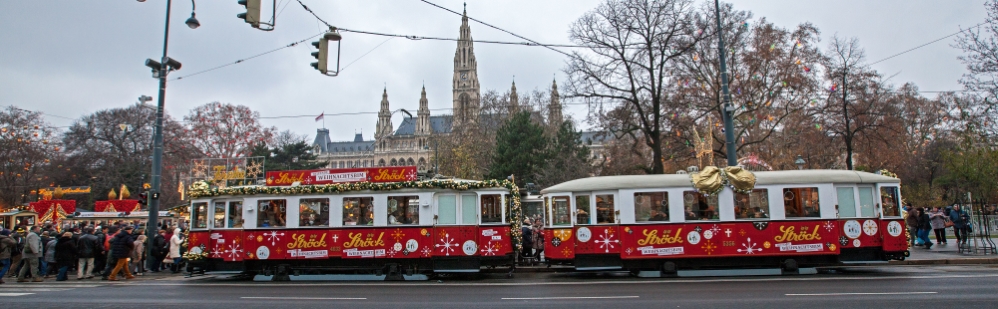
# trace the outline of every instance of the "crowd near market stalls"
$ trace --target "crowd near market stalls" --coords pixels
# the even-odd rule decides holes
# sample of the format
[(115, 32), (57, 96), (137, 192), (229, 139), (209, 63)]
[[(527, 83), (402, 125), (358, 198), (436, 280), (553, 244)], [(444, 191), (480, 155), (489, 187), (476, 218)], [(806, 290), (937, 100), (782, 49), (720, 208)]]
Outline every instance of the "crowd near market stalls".
[(400, 279), (417, 275), (454, 272), (478, 272), (482, 267), (501, 266), (512, 268), (519, 243), (519, 190), (512, 182), (505, 180), (417, 179), (416, 166), (267, 172), (267, 186), (211, 187), (208, 182), (195, 182), (187, 193), (191, 196), (191, 229), (186, 257), (192, 261), (191, 267), (212, 271), (239, 271), (273, 276), (275, 280), (287, 279), (289, 274), (369, 273), (391, 279)]

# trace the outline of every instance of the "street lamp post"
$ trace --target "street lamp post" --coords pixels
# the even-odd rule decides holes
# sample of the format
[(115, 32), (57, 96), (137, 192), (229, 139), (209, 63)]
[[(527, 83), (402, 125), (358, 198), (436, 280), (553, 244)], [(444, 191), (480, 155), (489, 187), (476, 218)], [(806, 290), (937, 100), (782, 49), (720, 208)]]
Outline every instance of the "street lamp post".
[(802, 170), (804, 166), (806, 163), (802, 156), (803, 155), (798, 155), (794, 162), (798, 169), (798, 170)]
[(723, 32), (720, 16), (719, 0), (715, 0), (715, 5), (716, 19), (718, 34), (718, 44), (722, 85), (723, 102), (722, 111), (725, 134), (725, 140), (727, 156), (727, 162), (728, 166), (737, 166), (737, 156), (735, 144), (734, 130), (732, 120), (733, 107), (731, 105), (731, 97), (729, 92), (728, 75), (726, 68)]
[[(146, 59), (146, 66), (152, 69), (155, 77), (159, 79), (159, 92), (153, 140), (153, 152), (150, 182), (148, 210), (149, 214), (146, 229), (146, 236), (153, 240), (157, 232), (157, 228), (161, 182), (163, 143), (163, 124), (167, 77), (169, 72), (180, 69), (181, 63), (167, 56), (170, 25), (171, 0), (167, 0), (163, 49), (163, 53), (159, 63), (151, 59)], [(192, 0), (192, 16), (185, 22), (191, 29), (198, 28), (199, 24), (194, 16), (193, 9), (194, 0)], [(153, 256), (153, 246), (147, 246), (146, 253), (149, 258)], [(150, 258), (146, 260), (149, 270), (153, 268), (155, 260)]]

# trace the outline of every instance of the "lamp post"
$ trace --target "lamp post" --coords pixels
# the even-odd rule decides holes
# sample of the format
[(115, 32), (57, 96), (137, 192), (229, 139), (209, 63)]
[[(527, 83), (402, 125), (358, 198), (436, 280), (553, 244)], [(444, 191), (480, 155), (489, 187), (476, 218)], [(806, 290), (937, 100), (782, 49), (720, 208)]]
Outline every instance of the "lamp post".
[(794, 162), (798, 169), (798, 170), (802, 170), (804, 166), (806, 163), (802, 156), (803, 155), (798, 155)]
[(726, 149), (727, 155), (727, 162), (728, 166), (737, 166), (737, 157), (735, 144), (735, 140), (733, 132), (732, 114), (734, 109), (731, 105), (731, 97), (729, 92), (728, 75), (726, 68), (723, 32), (720, 16), (719, 0), (715, 0), (716, 21), (718, 33), (718, 44), (722, 84), (722, 99), (723, 101), (722, 112), (724, 124)]
[[(161, 187), (162, 157), (163, 151), (163, 127), (164, 109), (168, 72), (180, 69), (181, 63), (167, 56), (170, 25), (171, 0), (167, 0), (163, 48), (163, 53), (159, 62), (147, 58), (145, 65), (152, 69), (154, 77), (159, 79), (159, 92), (154, 131), (153, 152), (148, 207), (149, 216), (146, 226), (146, 236), (153, 240), (157, 232), (159, 202)], [(192, 0), (192, 16), (185, 22), (192, 30), (200, 25), (195, 16), (193, 10), (194, 0)], [(147, 246), (146, 251), (147, 256), (153, 256), (152, 246)], [(147, 259), (147, 265), (151, 270), (154, 265), (154, 259)]]

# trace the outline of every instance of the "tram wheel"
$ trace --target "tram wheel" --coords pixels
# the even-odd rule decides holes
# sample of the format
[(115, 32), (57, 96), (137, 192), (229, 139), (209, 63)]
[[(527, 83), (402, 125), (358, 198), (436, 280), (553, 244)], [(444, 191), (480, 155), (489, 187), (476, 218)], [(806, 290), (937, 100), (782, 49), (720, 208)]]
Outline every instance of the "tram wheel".
[(665, 262), (662, 267), (661, 274), (662, 277), (676, 277), (678, 274), (678, 269), (677, 265), (673, 262)]
[(786, 259), (788, 260), (784, 260), (781, 266), (782, 272), (784, 274), (799, 274), (799, 266), (796, 260), (792, 259)]

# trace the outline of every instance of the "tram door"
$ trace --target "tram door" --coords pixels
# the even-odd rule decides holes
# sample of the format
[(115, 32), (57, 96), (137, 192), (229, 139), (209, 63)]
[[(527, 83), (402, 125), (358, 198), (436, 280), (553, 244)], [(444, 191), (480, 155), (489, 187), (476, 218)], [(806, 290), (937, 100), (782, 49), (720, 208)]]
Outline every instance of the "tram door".
[(614, 192), (595, 192), (591, 194), (575, 194), (575, 215), (576, 219), (575, 238), (576, 269), (611, 269), (620, 267), (620, 237), (618, 229), (618, 216), (616, 196)]
[(545, 234), (544, 255), (546, 259), (553, 260), (569, 260), (575, 258), (575, 241), (573, 225), (573, 211), (571, 205), (571, 196), (566, 195), (564, 196), (555, 196), (545, 197), (546, 211), (547, 215), (550, 219), (546, 224)]

